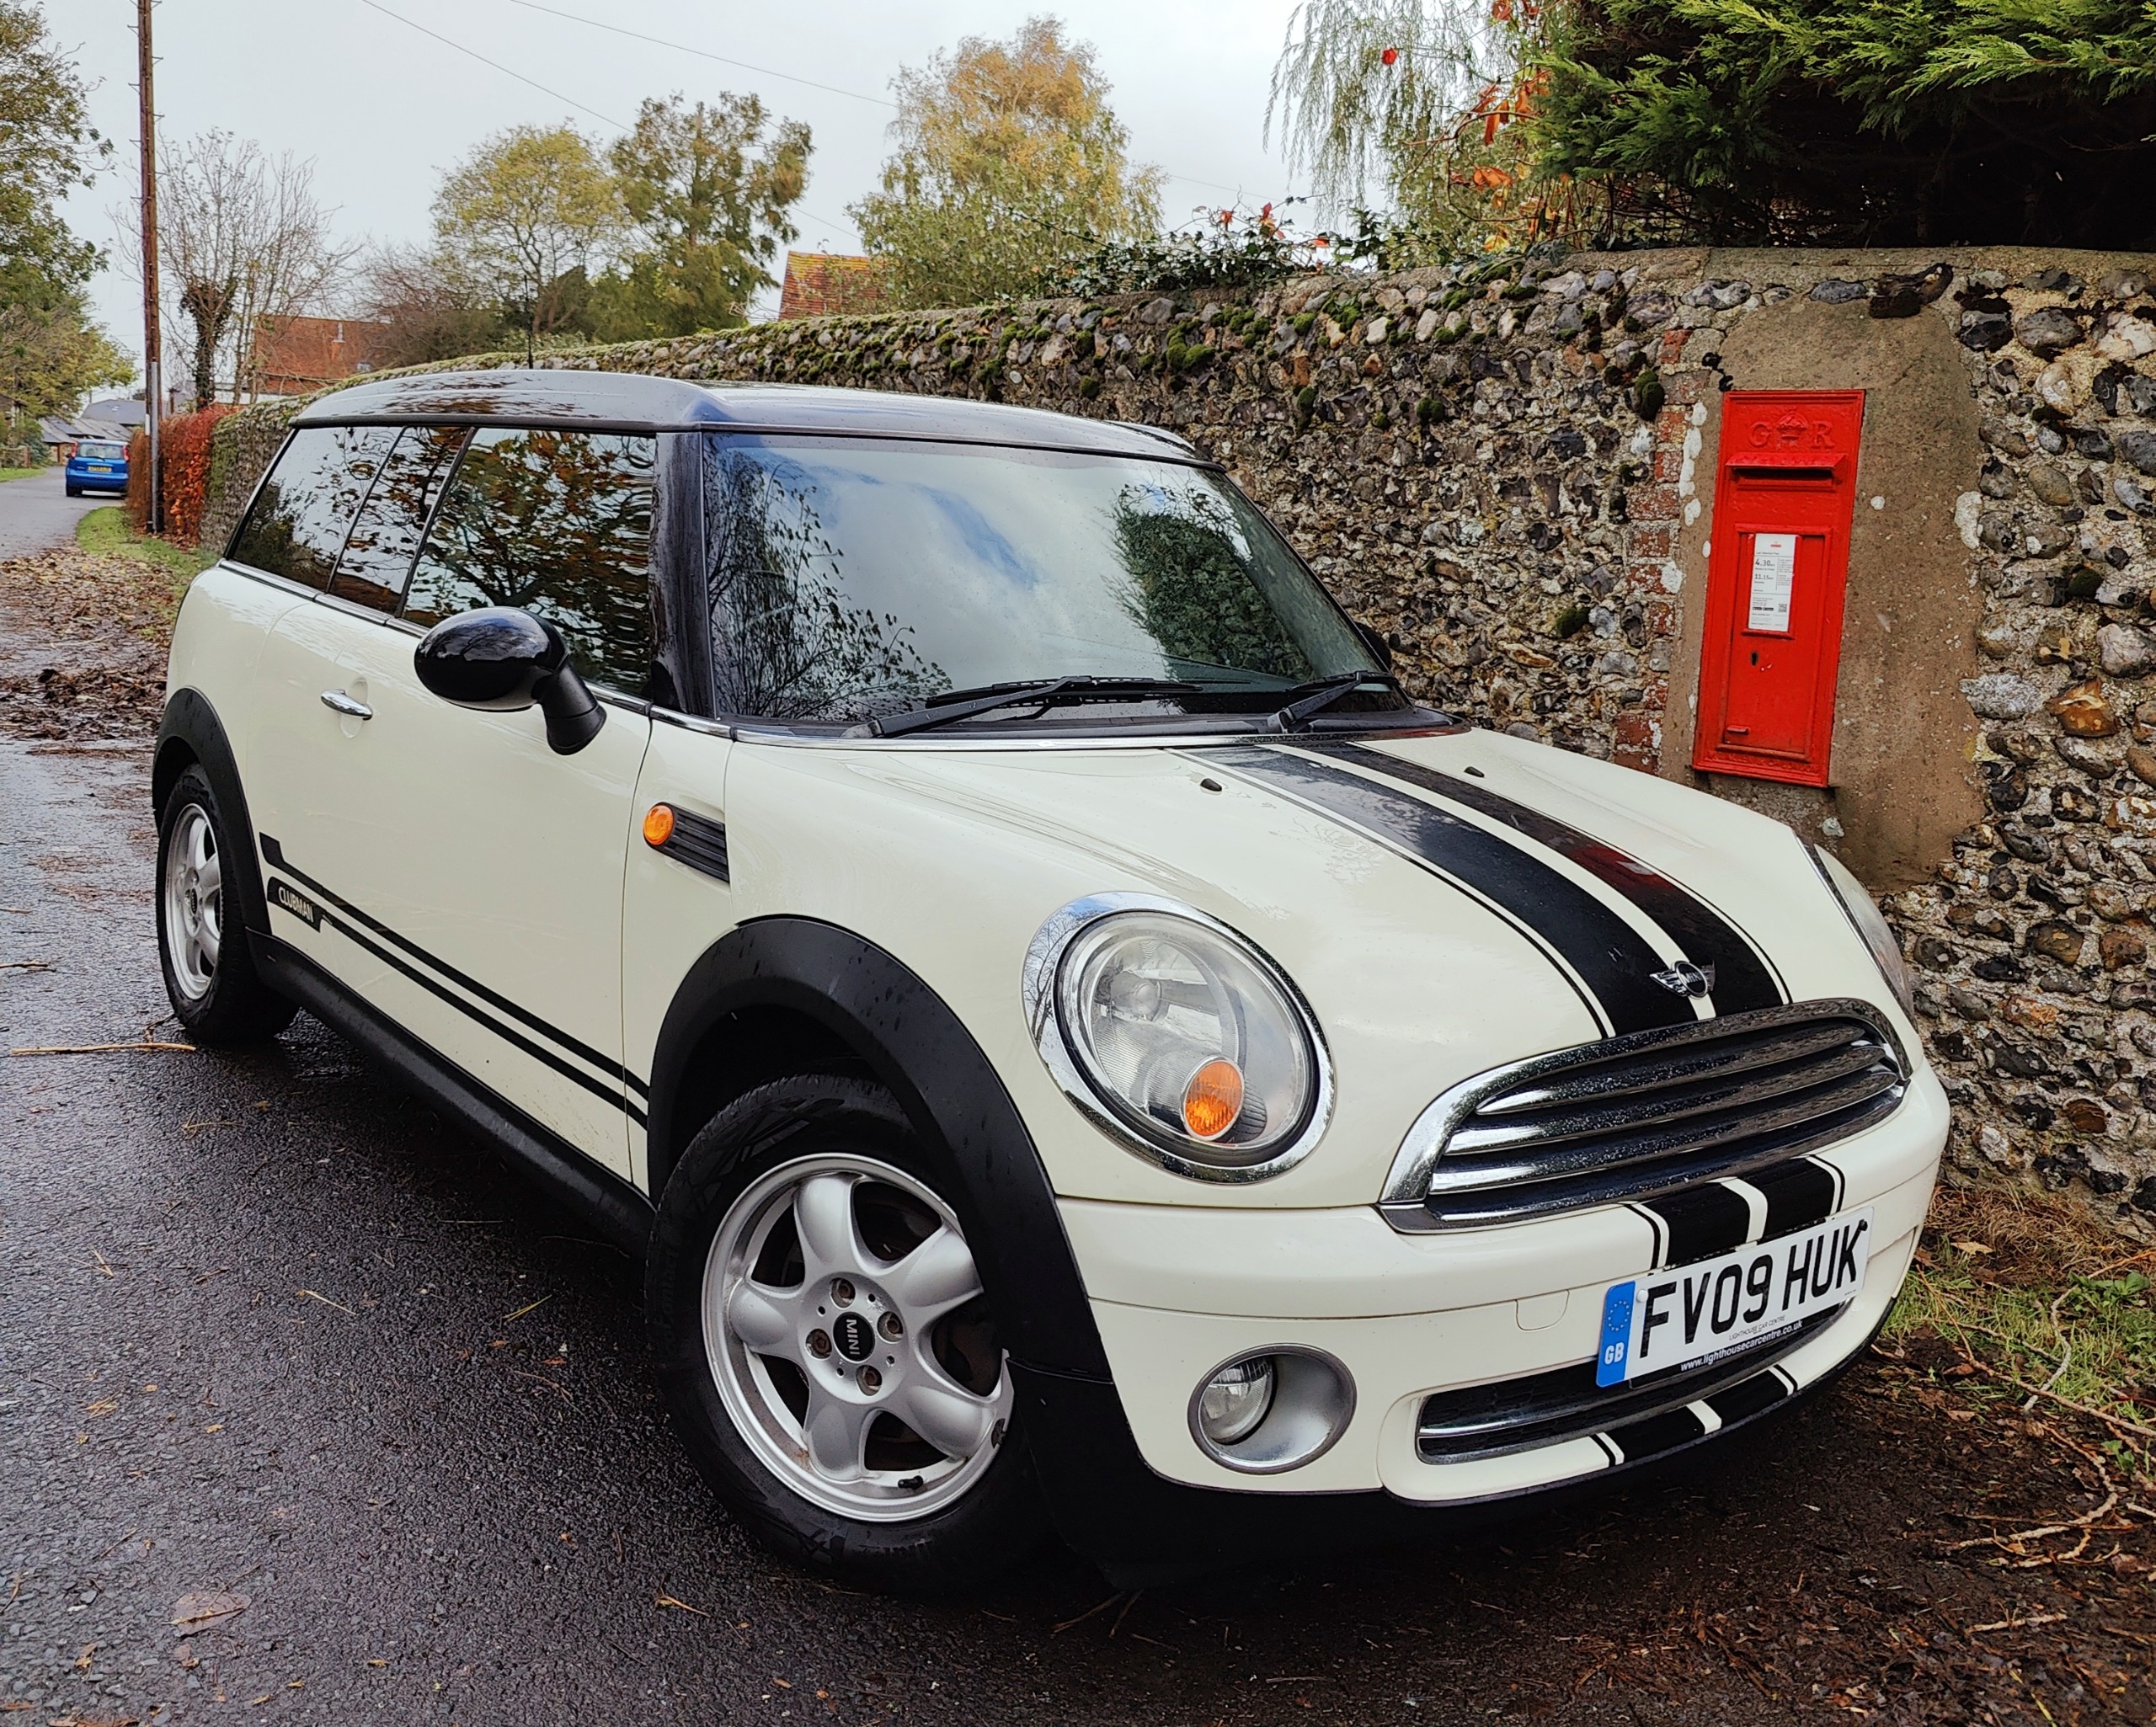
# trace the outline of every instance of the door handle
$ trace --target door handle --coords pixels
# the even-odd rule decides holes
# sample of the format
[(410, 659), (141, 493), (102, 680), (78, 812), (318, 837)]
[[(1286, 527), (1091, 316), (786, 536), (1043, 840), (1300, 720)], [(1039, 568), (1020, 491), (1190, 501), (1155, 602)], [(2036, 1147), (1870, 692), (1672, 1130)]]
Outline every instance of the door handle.
[(371, 707), (350, 696), (341, 689), (322, 692), (319, 699), (324, 706), (339, 715), (363, 721), (372, 718), (373, 712)]

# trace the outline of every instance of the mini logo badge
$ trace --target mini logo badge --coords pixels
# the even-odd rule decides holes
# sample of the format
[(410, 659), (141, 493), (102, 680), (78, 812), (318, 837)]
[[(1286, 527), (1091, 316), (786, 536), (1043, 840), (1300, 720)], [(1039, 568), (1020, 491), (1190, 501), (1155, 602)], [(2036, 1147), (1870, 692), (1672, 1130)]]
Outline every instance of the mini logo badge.
[(1671, 967), (1652, 973), (1652, 981), (1678, 995), (1689, 998), (1705, 997), (1712, 991), (1715, 983), (1715, 967), (1710, 965), (1703, 968), (1687, 959), (1679, 959)]
[(857, 1313), (847, 1313), (841, 1315), (833, 1326), (834, 1339), (841, 1355), (853, 1362), (863, 1361), (873, 1351), (875, 1334), (867, 1320)]

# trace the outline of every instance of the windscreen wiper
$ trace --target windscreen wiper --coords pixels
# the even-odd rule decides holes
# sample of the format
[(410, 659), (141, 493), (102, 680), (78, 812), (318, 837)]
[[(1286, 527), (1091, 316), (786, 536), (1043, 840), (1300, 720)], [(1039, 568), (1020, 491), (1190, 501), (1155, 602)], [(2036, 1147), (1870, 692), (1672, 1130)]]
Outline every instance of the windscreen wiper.
[(1299, 698), (1280, 708), (1273, 717), (1274, 725), (1282, 731), (1305, 729), (1310, 719), (1357, 688), (1373, 684), (1388, 687), (1396, 694), (1405, 695), (1397, 679), (1390, 673), (1375, 669), (1348, 673), (1316, 680), (1299, 687)]
[(1136, 677), (1073, 676), (1052, 680), (1001, 684), (946, 692), (918, 706), (893, 715), (873, 717), (848, 731), (847, 736), (893, 737), (942, 726), (1008, 706), (1029, 705), (1052, 706), (1065, 701), (1107, 700), (1124, 696), (1149, 696), (1197, 694), (1200, 686), (1185, 680)]

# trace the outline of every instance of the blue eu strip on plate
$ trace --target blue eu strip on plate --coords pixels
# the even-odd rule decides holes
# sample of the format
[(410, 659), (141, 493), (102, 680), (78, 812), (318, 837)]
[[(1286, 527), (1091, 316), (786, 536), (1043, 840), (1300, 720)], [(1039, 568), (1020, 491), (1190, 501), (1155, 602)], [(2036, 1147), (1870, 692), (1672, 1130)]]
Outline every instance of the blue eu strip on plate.
[(1597, 1362), (1597, 1385), (1603, 1388), (1622, 1383), (1626, 1376), (1636, 1283), (1627, 1282), (1609, 1287), (1605, 1295), (1601, 1346)]

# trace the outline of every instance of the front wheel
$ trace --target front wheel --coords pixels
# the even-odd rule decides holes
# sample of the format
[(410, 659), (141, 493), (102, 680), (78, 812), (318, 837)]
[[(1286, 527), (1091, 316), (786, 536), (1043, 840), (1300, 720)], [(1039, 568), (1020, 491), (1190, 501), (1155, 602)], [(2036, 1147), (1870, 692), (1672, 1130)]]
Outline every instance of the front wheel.
[(972, 1255), (952, 1207), (926, 1176), (917, 1143), (894, 1100), (878, 1086), (851, 1078), (812, 1075), (760, 1086), (729, 1106), (692, 1141), (663, 1195), (648, 1266), (647, 1310), (659, 1372), (676, 1425), (706, 1478), (755, 1534), (790, 1557), (870, 1587), (931, 1593), (978, 1583), (1030, 1554), (1046, 1537), (1047, 1522), (1023, 1446), (1013, 1437), (1014, 1389)]
[(157, 916), (163, 973), (174, 1013), (191, 1040), (211, 1047), (238, 1045), (269, 1038), (284, 1027), (296, 1010), (260, 981), (227, 876), (236, 856), (227, 825), (207, 777), (198, 765), (183, 772), (167, 799), (160, 817)]

